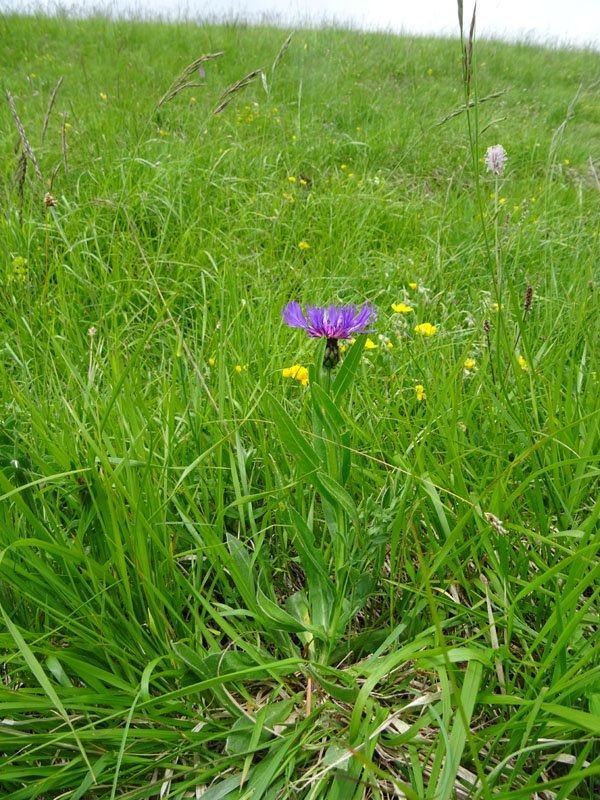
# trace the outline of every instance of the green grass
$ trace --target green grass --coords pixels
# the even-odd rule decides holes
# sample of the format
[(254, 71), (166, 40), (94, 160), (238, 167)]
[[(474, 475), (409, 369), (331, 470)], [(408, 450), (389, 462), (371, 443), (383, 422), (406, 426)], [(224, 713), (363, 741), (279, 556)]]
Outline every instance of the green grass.
[[(599, 189), (589, 161), (600, 174), (600, 54), (477, 41), (469, 137), (459, 42), (323, 29), (296, 32), (273, 69), (288, 32), (268, 27), (176, 25), (0, 16), (2, 90), (9, 90), (44, 179), (37, 181), (30, 162), (20, 191), (19, 160), (23, 148), (4, 91), (0, 114), (0, 345), (0, 589), (3, 680), (0, 686), (0, 785), (6, 800), (145, 798), (268, 798), (471, 798), (596, 798), (600, 789), (599, 524)], [(280, 310), (291, 299), (314, 303), (373, 301), (379, 310), (374, 350), (348, 346), (332, 388), (319, 372), (319, 342), (283, 325)], [(190, 88), (153, 110), (174, 80), (194, 58), (225, 50), (205, 64), (206, 86)], [(496, 181), (481, 162), (487, 147), (499, 143), (509, 152), (506, 173)], [(258, 67), (264, 69), (215, 117), (222, 92)], [(308, 388), (281, 374), (295, 363), (311, 368)], [(42, 145), (41, 132), (50, 94), (64, 74)], [(42, 199), (54, 169), (53, 208)], [(436, 325), (432, 338), (417, 335), (417, 323)], [(534, 287), (531, 311), (523, 312), (527, 286)], [(65, 173), (62, 143), (63, 111), (67, 114)], [(405, 315), (391, 310), (400, 300), (414, 309)]]

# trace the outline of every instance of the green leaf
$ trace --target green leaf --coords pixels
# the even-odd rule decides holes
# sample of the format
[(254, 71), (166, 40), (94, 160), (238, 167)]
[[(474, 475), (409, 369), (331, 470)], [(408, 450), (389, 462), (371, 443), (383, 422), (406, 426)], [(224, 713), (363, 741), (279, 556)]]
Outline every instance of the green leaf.
[(570, 729), (581, 731), (589, 732), (595, 735), (600, 735), (600, 718), (590, 713), (575, 709), (562, 706), (558, 704), (546, 703), (542, 703), (542, 709), (547, 712), (571, 724)]
[[(264, 713), (260, 721), (261, 731), (258, 737), (258, 743), (263, 743), (269, 740), (274, 734), (268, 729), (286, 722), (293, 710), (296, 700), (292, 697), (275, 703), (270, 703), (261, 709)], [(226, 748), (229, 753), (236, 755), (245, 753), (249, 750), (251, 741), (255, 733), (255, 728), (259, 721), (254, 722), (244, 716), (236, 720), (226, 741)]]
[(246, 548), (242, 542), (234, 536), (227, 534), (226, 537), (227, 545), (233, 561), (238, 572), (245, 584), (246, 591), (254, 597), (255, 592), (255, 576), (251, 560)]
[(357, 508), (351, 496), (334, 478), (323, 472), (318, 475), (312, 476), (312, 481), (316, 488), (329, 499), (329, 501), (342, 507), (356, 527), (359, 532), (361, 528)]
[(264, 593), (260, 585), (257, 590), (257, 602), (265, 617), (271, 620), (275, 625), (274, 627), (279, 630), (297, 633), (312, 629), (311, 627), (301, 623), (294, 617), (282, 609)]
[(275, 398), (271, 395), (270, 400), (270, 410), (283, 444), (297, 460), (301, 469), (304, 474), (310, 474), (319, 469), (322, 465), (320, 460), (313, 448), (310, 446), (291, 419), (289, 415)]
[(483, 665), (475, 659), (468, 662), (460, 698), (460, 708), (456, 710), (449, 745), (449, 759), (446, 763), (446, 767), (443, 771), (438, 789), (440, 800), (450, 800), (454, 795), (456, 778), (467, 739), (468, 726), (472, 717), (483, 672)]
[(346, 356), (337, 374), (332, 387), (334, 403), (338, 403), (350, 385), (354, 377), (362, 356), (367, 335), (362, 333), (356, 340)]
[(293, 542), (299, 555), (301, 563), (306, 575), (308, 595), (310, 605), (312, 622), (323, 629), (328, 630), (335, 597), (334, 587), (330, 578), (322, 555), (315, 543), (313, 534), (306, 523), (294, 508), (290, 508), (289, 514), (293, 533)]
[(0, 610), (6, 626), (20, 651), (28, 667), (71, 731), (84, 760), (90, 772), (93, 776), (93, 770), (82, 744), (73, 726), (70, 718), (64, 706), (45, 673), (41, 665), (15, 625), (5, 612), (3, 607), (0, 604)]

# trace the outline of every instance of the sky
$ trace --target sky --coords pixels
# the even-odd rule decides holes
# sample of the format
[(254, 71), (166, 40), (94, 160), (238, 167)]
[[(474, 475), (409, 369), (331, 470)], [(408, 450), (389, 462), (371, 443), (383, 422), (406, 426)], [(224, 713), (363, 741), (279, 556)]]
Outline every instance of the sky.
[[(53, 11), (58, 7), (85, 14), (97, 9), (116, 16), (162, 16), (170, 19), (237, 18), (255, 22), (271, 21), (286, 27), (303, 24), (318, 25), (327, 21), (367, 30), (388, 30), (405, 33), (455, 35), (458, 29), (456, 0), (335, 0), (75, 0), (0, 0), (0, 12), (34, 10)], [(551, 44), (589, 45), (600, 50), (600, 0), (479, 0), (477, 10), (478, 36), (528, 40)], [(465, 18), (470, 20), (474, 0), (464, 0)]]

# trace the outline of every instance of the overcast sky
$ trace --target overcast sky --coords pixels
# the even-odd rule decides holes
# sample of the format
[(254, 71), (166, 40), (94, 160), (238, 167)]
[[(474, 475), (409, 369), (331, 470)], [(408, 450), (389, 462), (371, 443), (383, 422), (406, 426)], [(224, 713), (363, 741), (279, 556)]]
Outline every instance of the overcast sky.
[[(256, 22), (264, 21), (265, 15), (283, 26), (306, 24), (317, 25), (326, 21), (367, 29), (380, 29), (411, 33), (455, 35), (457, 31), (457, 0), (84, 0), (57, 2), (53, 0), (0, 0), (0, 11), (21, 11), (29, 9), (54, 9), (58, 6), (90, 13), (93, 9), (101, 9), (115, 15), (163, 16), (174, 19), (208, 17), (242, 18)], [(489, 0), (479, 0), (477, 14), (479, 36), (501, 36), (511, 38), (527, 38), (543, 42), (589, 44), (600, 50), (600, 0)], [(474, 0), (464, 0), (465, 19), (470, 18)]]

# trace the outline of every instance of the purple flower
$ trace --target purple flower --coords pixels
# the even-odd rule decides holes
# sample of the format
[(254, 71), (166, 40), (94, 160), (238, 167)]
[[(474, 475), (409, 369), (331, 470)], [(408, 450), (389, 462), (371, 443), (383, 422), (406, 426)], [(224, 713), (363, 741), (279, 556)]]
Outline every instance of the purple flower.
[(507, 156), (506, 151), (502, 145), (498, 144), (488, 148), (485, 155), (484, 159), (487, 167), (487, 171), (491, 171), (495, 174), (498, 175), (503, 172)]
[(329, 307), (319, 307), (306, 304), (306, 315), (297, 301), (291, 301), (282, 311), (283, 319), (288, 326), (302, 328), (306, 330), (310, 338), (326, 337), (327, 341), (324, 357), (323, 365), (329, 369), (336, 365), (340, 359), (338, 339), (347, 339), (356, 334), (368, 333), (374, 330), (368, 326), (378, 318), (373, 305), (367, 302), (361, 307), (351, 304), (337, 307), (332, 302)]
[(325, 337), (329, 339), (347, 339), (356, 334), (371, 332), (375, 329), (366, 327), (376, 320), (378, 315), (371, 304), (366, 303), (360, 308), (352, 304), (338, 307), (333, 303), (328, 307), (319, 307), (306, 304), (306, 317), (298, 301), (292, 301), (282, 311), (283, 319), (288, 326), (301, 328), (305, 329), (310, 337)]

